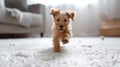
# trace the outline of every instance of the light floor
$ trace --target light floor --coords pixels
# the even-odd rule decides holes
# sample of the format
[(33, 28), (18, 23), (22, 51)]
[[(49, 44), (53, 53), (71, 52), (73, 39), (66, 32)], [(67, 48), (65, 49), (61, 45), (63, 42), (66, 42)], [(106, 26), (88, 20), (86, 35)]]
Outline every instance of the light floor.
[(82, 37), (80, 38), (72, 38), (68, 44), (64, 45), (62, 45), (61, 50), (62, 48), (62, 52), (57, 53), (53, 52), (52, 38), (32, 38), (14, 39), (0, 39), (0, 67), (120, 67), (120, 38), (113, 38), (107, 37), (109, 38), (91, 37)]

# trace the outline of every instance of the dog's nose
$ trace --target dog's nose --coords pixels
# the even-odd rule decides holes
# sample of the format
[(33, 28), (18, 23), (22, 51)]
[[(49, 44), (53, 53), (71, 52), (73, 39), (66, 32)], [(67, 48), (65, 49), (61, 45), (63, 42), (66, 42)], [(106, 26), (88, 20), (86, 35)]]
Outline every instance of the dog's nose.
[(60, 25), (60, 28), (63, 28), (63, 25)]

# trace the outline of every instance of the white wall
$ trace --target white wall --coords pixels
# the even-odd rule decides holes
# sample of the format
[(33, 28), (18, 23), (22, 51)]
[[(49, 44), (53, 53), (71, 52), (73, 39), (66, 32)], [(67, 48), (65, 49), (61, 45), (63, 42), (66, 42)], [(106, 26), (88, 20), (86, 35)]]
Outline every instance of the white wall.
[(100, 20), (99, 15), (99, 9), (98, 9), (93, 6), (92, 7), (86, 6), (84, 8), (80, 6), (71, 5), (61, 4), (63, 5), (52, 6), (48, 6), (47, 8), (47, 12), (46, 10), (47, 14), (47, 18), (45, 19), (47, 19), (46, 30), (46, 34), (47, 36), (51, 35), (51, 28), (50, 28), (52, 24), (52, 20), (50, 14), (49, 15), (50, 8), (55, 7), (60, 8), (62, 10), (68, 9), (73, 10), (77, 11), (76, 12), (76, 16), (75, 21), (72, 22), (73, 28), (73, 32), (74, 36), (94, 36), (99, 35), (99, 29), (98, 31), (99, 27)]
[[(85, 2), (86, 1), (82, 2), (82, 0), (77, 1), (76, 3), (81, 3), (79, 4), (75, 4), (75, 1), (72, 5), (72, 3), (69, 4), (64, 2), (65, 3), (60, 2), (62, 3), (58, 5), (56, 4), (56, 6), (53, 2), (52, 4), (53, 0), (50, 1), (48, 6), (48, 2), (44, 2), (46, 1), (47, 1), (49, 0), (44, 0), (44, 1), (43, 3), (42, 0), (29, 0), (29, 3), (27, 4), (36, 3), (42, 3), (46, 5), (46, 26), (45, 35), (47, 36), (51, 36), (51, 32), (52, 20), (50, 14), (49, 15), (50, 8), (54, 7), (55, 8), (60, 8), (62, 10), (68, 9), (73, 10), (77, 11), (76, 12), (76, 18), (74, 22), (73, 20), (73, 32), (74, 36), (95, 36), (100, 34), (99, 31), (100, 26), (101, 18), (100, 16), (103, 11), (108, 17), (113, 18), (120, 18), (120, 7), (119, 9), (120, 4), (120, 0), (91, 0), (91, 2), (85, 3), (89, 0), (85, 0), (87, 1)], [(57, 3), (58, 0), (56, 0), (56, 3)], [(82, 4), (83, 2), (85, 4)]]

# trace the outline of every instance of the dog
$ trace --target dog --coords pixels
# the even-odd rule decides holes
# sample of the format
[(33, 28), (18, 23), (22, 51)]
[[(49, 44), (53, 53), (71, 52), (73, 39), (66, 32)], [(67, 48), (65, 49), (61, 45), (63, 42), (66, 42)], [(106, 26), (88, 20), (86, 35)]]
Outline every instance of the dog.
[(53, 39), (54, 51), (56, 52), (60, 52), (61, 51), (60, 46), (60, 44), (61, 40), (63, 44), (67, 44), (68, 43), (70, 38), (71, 38), (72, 34), (72, 29), (71, 20), (74, 20), (75, 18), (75, 11), (67, 11), (69, 10), (65, 11), (60, 11), (60, 9), (58, 9), (52, 8), (50, 11), (50, 13), (54, 22), (53, 21), (52, 29), (53, 35)]

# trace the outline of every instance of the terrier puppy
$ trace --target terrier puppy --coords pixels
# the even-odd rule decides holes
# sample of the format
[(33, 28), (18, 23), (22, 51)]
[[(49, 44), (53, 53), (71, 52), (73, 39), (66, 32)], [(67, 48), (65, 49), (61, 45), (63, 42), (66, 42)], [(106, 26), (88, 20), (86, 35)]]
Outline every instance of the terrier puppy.
[(56, 52), (60, 52), (61, 51), (60, 48), (60, 44), (61, 40), (63, 44), (64, 44), (68, 43), (70, 38), (71, 38), (72, 34), (72, 26), (70, 21), (73, 20), (74, 20), (75, 16), (75, 12), (73, 11), (64, 11), (66, 12), (61, 11), (58, 9), (54, 9), (53, 7), (50, 11), (50, 13), (52, 17), (54, 22), (53, 23), (52, 29), (53, 33), (53, 39), (54, 51)]

